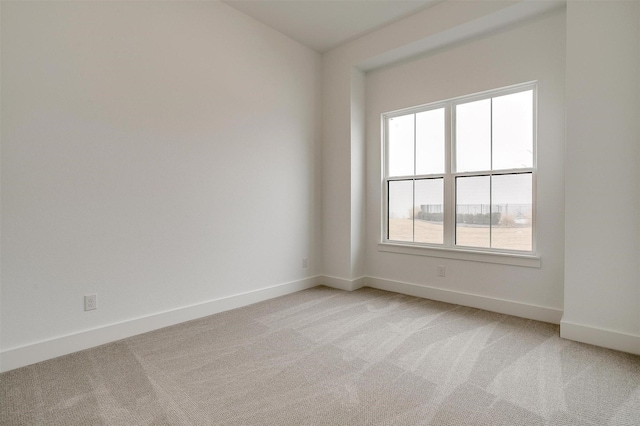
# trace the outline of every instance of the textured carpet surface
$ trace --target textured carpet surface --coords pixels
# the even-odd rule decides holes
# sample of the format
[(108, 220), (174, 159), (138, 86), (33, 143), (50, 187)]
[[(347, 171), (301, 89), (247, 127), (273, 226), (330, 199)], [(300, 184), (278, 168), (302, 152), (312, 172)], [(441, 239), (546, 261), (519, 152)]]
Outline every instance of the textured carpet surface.
[(559, 326), (366, 288), (351, 293), (319, 287), (138, 336), (1, 374), (0, 379), (0, 425), (447, 425), (640, 425), (640, 357), (559, 339)]

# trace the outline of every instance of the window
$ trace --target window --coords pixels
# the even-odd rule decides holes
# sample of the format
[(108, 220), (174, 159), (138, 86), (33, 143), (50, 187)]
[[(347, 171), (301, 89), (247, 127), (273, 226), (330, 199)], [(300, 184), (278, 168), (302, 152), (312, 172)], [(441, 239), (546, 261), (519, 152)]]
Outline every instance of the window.
[(383, 242), (438, 248), (529, 255), (533, 253), (535, 240), (534, 218), (536, 100), (536, 83), (520, 85), (394, 112), (383, 115), (384, 153), (384, 231)]

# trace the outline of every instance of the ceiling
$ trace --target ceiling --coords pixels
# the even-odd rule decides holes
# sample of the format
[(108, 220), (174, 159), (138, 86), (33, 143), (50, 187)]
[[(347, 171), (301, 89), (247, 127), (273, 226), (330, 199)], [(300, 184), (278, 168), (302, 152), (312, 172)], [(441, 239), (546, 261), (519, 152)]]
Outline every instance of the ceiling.
[(325, 52), (367, 33), (382, 27), (441, 1), (442, 0), (222, 0), (228, 5), (283, 33), (318, 52)]

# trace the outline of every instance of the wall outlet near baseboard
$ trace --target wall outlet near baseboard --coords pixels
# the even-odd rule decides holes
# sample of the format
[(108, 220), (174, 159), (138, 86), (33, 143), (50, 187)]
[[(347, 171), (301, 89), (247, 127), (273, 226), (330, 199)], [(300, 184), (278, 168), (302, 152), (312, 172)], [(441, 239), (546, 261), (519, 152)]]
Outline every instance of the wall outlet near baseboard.
[(303, 258), (302, 261), (302, 268), (307, 268), (308, 266), (308, 258)]
[(84, 298), (84, 309), (85, 311), (96, 310), (97, 308), (97, 297), (96, 293), (91, 295), (85, 295)]
[(437, 273), (438, 277), (445, 277), (446, 275), (446, 266), (442, 265), (438, 265), (437, 269)]

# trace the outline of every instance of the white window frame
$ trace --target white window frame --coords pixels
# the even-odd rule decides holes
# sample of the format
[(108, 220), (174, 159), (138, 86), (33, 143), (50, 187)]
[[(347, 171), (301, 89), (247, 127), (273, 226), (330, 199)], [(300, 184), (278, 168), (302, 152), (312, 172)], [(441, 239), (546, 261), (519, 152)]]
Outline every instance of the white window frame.
[[(475, 261), (532, 267), (541, 267), (541, 260), (537, 252), (537, 136), (537, 82), (533, 81), (515, 85), (394, 111), (381, 114), (382, 142), (382, 164), (381, 170), (382, 204), (381, 212), (382, 232), (378, 251)], [(455, 146), (453, 142), (455, 135), (455, 105), (521, 92), (533, 90), (533, 156), (532, 167), (506, 170), (489, 170), (469, 172), (455, 172)], [(459, 246), (455, 246), (456, 207), (455, 178), (462, 176), (473, 176), (484, 175), (488, 176), (505, 175), (514, 173), (531, 173), (532, 180), (532, 251), (527, 251)], [(389, 177), (388, 132), (388, 121), (392, 118), (436, 109), (445, 108), (445, 172), (440, 174), (397, 176)], [(409, 179), (439, 178), (443, 177), (444, 189), (443, 209), (444, 213), (443, 229), (443, 244), (418, 243), (392, 240), (388, 240), (388, 193), (389, 181)]]

